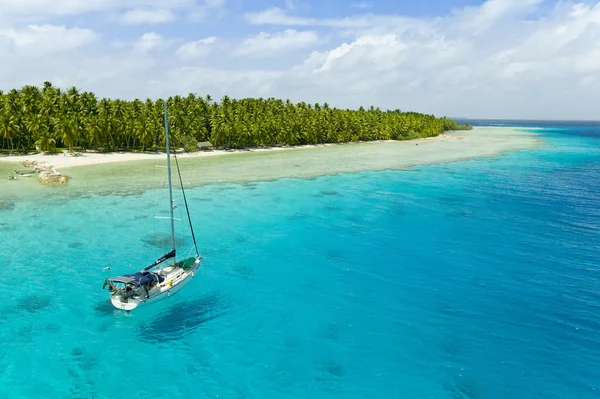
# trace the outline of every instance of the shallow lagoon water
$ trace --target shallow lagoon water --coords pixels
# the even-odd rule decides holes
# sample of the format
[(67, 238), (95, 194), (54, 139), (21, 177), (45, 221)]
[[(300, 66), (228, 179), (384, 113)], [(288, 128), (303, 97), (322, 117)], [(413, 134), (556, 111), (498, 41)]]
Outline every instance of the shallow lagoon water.
[[(128, 314), (112, 308), (101, 288), (107, 264), (117, 273), (133, 272), (161, 255), (168, 225), (152, 217), (163, 212), (167, 190), (155, 189), (124, 196), (30, 197), (0, 211), (0, 250), (5, 282), (0, 289), (0, 398), (58, 397), (107, 397), (338, 398), (596, 398), (600, 389), (600, 159), (600, 137), (594, 127), (544, 129), (545, 148), (492, 158), (418, 167), (412, 171), (363, 172), (303, 180), (291, 179), (249, 184), (218, 184), (189, 189), (187, 194), (204, 262), (200, 273), (189, 286), (171, 299)], [(183, 235), (180, 242), (187, 249), (192, 243)]]
[[(507, 151), (534, 148), (541, 145), (535, 133), (508, 127), (478, 127), (471, 131), (461, 131), (420, 140), (355, 143), (301, 147), (276, 148), (268, 150), (196, 153), (184, 153), (177, 156), (184, 171), (184, 185), (188, 187), (227, 182), (244, 183), (256, 181), (270, 181), (282, 178), (312, 178), (320, 176), (365, 171), (388, 170), (404, 170), (416, 165), (455, 161), (476, 157), (495, 156)], [(17, 182), (0, 179), (0, 194), (9, 199), (43, 195), (54, 196), (71, 196), (97, 194), (133, 195), (142, 193), (148, 189), (167, 186), (164, 180), (166, 164), (165, 155), (157, 153), (131, 154), (105, 154), (83, 153), (77, 157), (66, 157), (62, 155), (44, 155), (40, 154), (17, 157), (0, 157), (0, 174), (6, 174), (10, 170), (23, 168), (18, 162), (27, 161), (43, 162), (55, 166), (70, 178), (68, 185), (50, 188), (40, 185), (36, 178), (20, 178)], [(129, 162), (117, 162), (124, 157), (138, 157)]]

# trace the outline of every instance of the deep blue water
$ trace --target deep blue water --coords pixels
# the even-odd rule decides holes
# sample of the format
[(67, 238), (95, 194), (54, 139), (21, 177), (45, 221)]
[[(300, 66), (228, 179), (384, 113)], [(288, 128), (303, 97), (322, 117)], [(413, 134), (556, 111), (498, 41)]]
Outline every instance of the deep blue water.
[(461, 124), (467, 122), (474, 126), (499, 126), (522, 127), (554, 129), (569, 129), (568, 133), (572, 135), (593, 134), (597, 135), (600, 127), (600, 121), (571, 121), (567, 120), (563, 121), (556, 120), (552, 121), (536, 120), (503, 120), (481, 119), (457, 119)]
[(596, 398), (600, 396), (600, 129), (594, 124), (564, 125), (553, 123), (538, 131), (546, 145), (539, 149), (506, 154), (500, 157), (420, 167), (413, 171), (387, 171), (238, 185), (215, 185), (187, 191), (204, 262), (200, 275), (179, 294), (167, 301), (127, 314), (113, 309), (101, 287), (108, 263), (116, 273), (133, 272), (163, 253), (167, 226), (151, 217), (161, 210), (165, 190), (153, 190), (137, 196), (96, 196), (73, 198), (32, 198), (0, 212), (0, 253), (3, 274), (0, 294), (0, 398), (162, 398), (451, 398), (455, 399), (536, 398)]

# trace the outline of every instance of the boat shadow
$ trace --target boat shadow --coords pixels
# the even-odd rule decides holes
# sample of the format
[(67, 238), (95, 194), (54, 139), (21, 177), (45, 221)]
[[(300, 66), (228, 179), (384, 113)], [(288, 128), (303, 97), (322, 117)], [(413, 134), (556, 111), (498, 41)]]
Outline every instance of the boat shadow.
[(169, 307), (161, 312), (148, 323), (141, 323), (139, 329), (139, 339), (144, 342), (151, 343), (155, 343), (182, 339), (188, 334), (192, 332), (202, 325), (219, 317), (225, 314), (227, 310), (223, 295), (215, 294), (208, 294), (197, 299), (180, 302), (175, 305)]
[(107, 299), (96, 303), (94, 306), (94, 310), (97, 315), (102, 316), (107, 316), (115, 314), (116, 311), (119, 311), (112, 304), (110, 300)]

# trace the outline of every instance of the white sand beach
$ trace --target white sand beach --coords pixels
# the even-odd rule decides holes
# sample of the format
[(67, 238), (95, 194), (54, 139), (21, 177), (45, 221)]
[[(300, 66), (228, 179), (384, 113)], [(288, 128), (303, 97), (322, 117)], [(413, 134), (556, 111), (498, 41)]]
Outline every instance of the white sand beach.
[[(538, 147), (541, 143), (537, 134), (506, 127), (482, 127), (467, 131), (457, 131), (431, 138), (406, 141), (393, 141), (358, 143), (233, 151), (215, 151), (177, 154), (184, 169), (185, 184), (190, 186), (222, 182), (241, 182), (271, 180), (282, 178), (309, 178), (347, 172), (394, 169), (403, 169), (418, 165), (457, 161), (471, 158), (497, 156), (505, 152)], [(34, 161), (52, 166), (72, 178), (65, 187), (34, 189), (43, 192), (56, 190), (65, 191), (122, 191), (123, 186), (135, 191), (154, 186), (159, 178), (154, 172), (157, 164), (165, 162), (165, 153), (83, 153), (79, 156), (61, 155), (33, 155), (0, 157), (0, 173), (5, 175), (17, 169), (23, 169), (22, 161)], [(39, 184), (34, 176), (13, 181), (3, 178), (0, 182), (0, 192), (16, 194)]]
[[(0, 157), (0, 162), (16, 162), (21, 163), (25, 161), (32, 161), (49, 164), (58, 169), (118, 162), (124, 162), (160, 159), (165, 157), (165, 153), (152, 153), (148, 152), (144, 153), (118, 152), (107, 153), (85, 152), (80, 152), (75, 155), (65, 153), (51, 154), (45, 154), (41, 153), (37, 154)], [(208, 151), (176, 154), (180, 158), (221, 155), (240, 151), (227, 151), (218, 150), (214, 151)], [(252, 150), (255, 151), (265, 151), (263, 150)]]

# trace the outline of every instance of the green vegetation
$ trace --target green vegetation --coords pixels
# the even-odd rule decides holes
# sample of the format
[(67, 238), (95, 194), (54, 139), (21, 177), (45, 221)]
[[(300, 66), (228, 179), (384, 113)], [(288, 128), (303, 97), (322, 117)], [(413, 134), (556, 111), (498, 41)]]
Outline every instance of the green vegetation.
[[(297, 104), (272, 98), (235, 100), (225, 96), (220, 103), (213, 101), (210, 96), (202, 97), (191, 94), (186, 97), (175, 96), (167, 100), (173, 144), (188, 151), (195, 151), (197, 142), (210, 141), (215, 148), (240, 148), (383, 140), (402, 140), (434, 136), (446, 131), (471, 127), (459, 125), (453, 120), (413, 112), (383, 111), (377, 108), (346, 110), (331, 108), (326, 104)], [(0, 151), (53, 151), (59, 149), (94, 149), (98, 151), (144, 151), (164, 148), (163, 100), (128, 101), (105, 99), (98, 100), (92, 92), (81, 92), (74, 87), (64, 92), (49, 82), (45, 82), (41, 89), (35, 86), (25, 86), (19, 90), (13, 89), (6, 93), (0, 91)]]
[(471, 130), (474, 128), (468, 123), (463, 124), (465, 125), (456, 124), (455, 122), (454, 126), (451, 126), (447, 129), (450, 130)]

